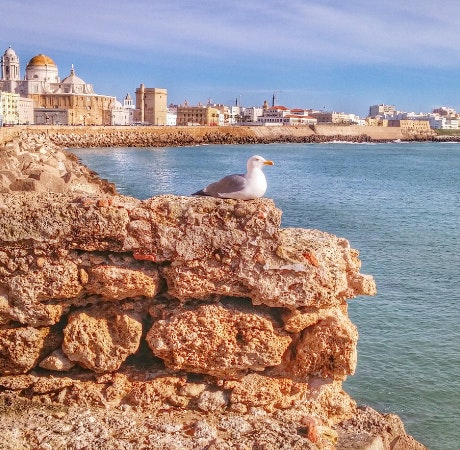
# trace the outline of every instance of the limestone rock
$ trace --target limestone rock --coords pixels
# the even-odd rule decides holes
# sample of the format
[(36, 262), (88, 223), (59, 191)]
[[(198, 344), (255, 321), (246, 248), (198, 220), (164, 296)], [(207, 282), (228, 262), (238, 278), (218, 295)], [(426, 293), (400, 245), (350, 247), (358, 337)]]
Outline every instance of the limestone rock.
[(59, 345), (59, 338), (53, 330), (47, 327), (43, 328), (22, 327), (4, 330), (0, 330), (0, 375), (22, 374), (27, 372), (37, 365), (40, 360), (48, 353)]
[(346, 313), (346, 305), (343, 305), (339, 308), (329, 308), (323, 309), (315, 307), (306, 307), (293, 310), (284, 310), (282, 313), (282, 317), (284, 324), (284, 329), (289, 332), (293, 333), (297, 333), (315, 324), (329, 316), (338, 315), (344, 309)]
[(286, 353), (281, 370), (292, 375), (296, 379), (306, 379), (313, 374), (324, 378), (343, 379), (354, 373), (357, 362), (357, 354), (356, 349), (358, 337), (356, 326), (343, 314), (338, 314), (329, 316), (320, 321), (314, 326), (309, 327), (303, 330), (298, 339), (291, 347), (295, 350)]
[(30, 259), (27, 272), (12, 276), (9, 281), (9, 302), (11, 306), (9, 314), (10, 319), (35, 326), (46, 325), (52, 325), (58, 322), (66, 307), (62, 304), (42, 304), (42, 302), (58, 299), (69, 299), (78, 296), (82, 289), (79, 279), (76, 263), (61, 259), (53, 260), (46, 258), (42, 258), (38, 260)]
[(85, 367), (99, 373), (114, 371), (118, 369), (128, 356), (136, 352), (139, 346), (142, 333), (142, 323), (136, 315), (130, 312), (124, 311), (114, 305), (105, 305), (99, 308), (94, 307), (71, 313), (68, 319), (68, 323), (64, 330), (63, 350), (67, 357)]
[[(417, 442), (410, 436), (406, 434), (403, 423), (399, 417), (393, 414), (382, 414), (367, 406), (359, 408), (354, 416), (340, 424), (339, 433), (344, 444), (344, 449), (352, 448), (359, 450), (369, 448), (363, 445), (358, 445), (356, 437), (357, 437), (356, 430), (364, 431), (361, 435), (368, 436), (366, 440), (368, 444), (373, 441), (378, 440), (383, 444), (380, 448), (395, 450), (428, 450), (425, 446)], [(356, 431), (350, 435), (346, 433), (351, 429)]]
[[(8, 169), (9, 175), (5, 177), (0, 176), (0, 192), (24, 191), (37, 192), (49, 192), (62, 193), (66, 192), (99, 194), (110, 193), (112, 194), (116, 192), (114, 185), (97, 178), (95, 174), (80, 164), (72, 154), (63, 152), (60, 148), (44, 136), (29, 132), (25, 138), (17, 138), (0, 150), (1, 157), (0, 162), (0, 167)], [(72, 178), (71, 173), (78, 176)], [(4, 157), (3, 151), (7, 153)]]
[(90, 268), (90, 277), (89, 282), (85, 285), (85, 289), (88, 293), (100, 295), (109, 300), (119, 300), (141, 296), (146, 297), (154, 297), (159, 291), (160, 280), (157, 270), (143, 271), (139, 271), (113, 266), (102, 265)]
[(201, 393), (198, 400), (197, 405), (200, 410), (207, 412), (213, 412), (218, 410), (222, 410), (228, 405), (228, 400), (227, 395), (223, 392), (219, 390), (211, 391), (213, 390), (206, 390)]
[(129, 404), (144, 408), (150, 408), (154, 409), (163, 407), (168, 400), (175, 397), (180, 389), (186, 382), (185, 377), (181, 376), (170, 376), (164, 375), (145, 382), (135, 382), (125, 400)]
[(63, 353), (62, 349), (57, 349), (40, 362), (39, 367), (49, 370), (61, 372), (66, 372), (70, 370), (75, 367), (76, 363), (68, 359), (66, 355)]
[(231, 394), (230, 401), (233, 408), (246, 410), (250, 408), (260, 407), (269, 412), (279, 409), (286, 409), (292, 407), (302, 399), (308, 397), (310, 391), (308, 383), (296, 383), (292, 379), (284, 377), (272, 377), (254, 373), (247, 375), (240, 380), (226, 385), (233, 388)]
[(167, 280), (170, 294), (179, 299), (195, 298), (204, 299), (214, 294), (250, 297), (254, 304), (263, 304), (273, 307), (286, 307), (292, 309), (311, 306), (320, 307), (337, 306), (347, 299), (359, 295), (375, 295), (376, 289), (372, 279), (359, 274), (360, 263), (357, 252), (350, 248), (348, 241), (317, 230), (279, 229), (280, 213), (270, 200), (260, 199), (249, 202), (239, 202), (211, 198), (201, 199), (179, 198), (173, 202), (171, 196), (162, 196), (143, 202), (149, 208), (154, 222), (153, 241), (139, 242), (145, 253), (151, 255), (158, 262), (173, 260), (174, 264), (162, 267), (162, 274)]
[(173, 311), (169, 319), (156, 321), (147, 334), (146, 340), (155, 355), (163, 359), (166, 365), (176, 370), (184, 370), (226, 378), (239, 376), (249, 370), (261, 371), (268, 367), (278, 365), (292, 339), (281, 330), (277, 330), (276, 324), (268, 313), (262, 314), (255, 312), (240, 312), (234, 303), (228, 306), (220, 304), (198, 306), (194, 308), (186, 308)]

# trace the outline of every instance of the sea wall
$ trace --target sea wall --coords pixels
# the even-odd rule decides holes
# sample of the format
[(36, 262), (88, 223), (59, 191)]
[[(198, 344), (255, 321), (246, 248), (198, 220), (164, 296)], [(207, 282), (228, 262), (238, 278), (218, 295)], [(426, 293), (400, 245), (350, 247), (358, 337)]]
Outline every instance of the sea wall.
[[(356, 370), (358, 330), (347, 315), (347, 301), (358, 295), (375, 295), (376, 287), (372, 276), (361, 274), (359, 255), (345, 239), (317, 230), (280, 228), (281, 212), (270, 199), (243, 201), (193, 197), (161, 196), (142, 201), (116, 194), (106, 183), (87, 176), (57, 192), (44, 183), (8, 185), (0, 195), (0, 422), (6, 449), (29, 448), (184, 448), (363, 449), (404, 450), (425, 448), (406, 434), (400, 418), (358, 406), (343, 389), (342, 382)], [(69, 162), (54, 144), (30, 135), (26, 141), (14, 142), (0, 150), (4, 165), (11, 158), (15, 164), (25, 153), (46, 172), (47, 161)]]
[(313, 127), (301, 126), (268, 127), (264, 126), (206, 127), (154, 127), (150, 126), (104, 127), (40, 126), (6, 128), (0, 131), (0, 142), (6, 143), (15, 137), (38, 135), (44, 135), (50, 141), (60, 146), (69, 147), (152, 147), (195, 145), (208, 144), (258, 144), (279, 142), (312, 143), (328, 142), (336, 140), (354, 142), (385, 142), (397, 140), (420, 140), (433, 139), (432, 135), (419, 135), (411, 134), (398, 127), (391, 127), (318, 125)]

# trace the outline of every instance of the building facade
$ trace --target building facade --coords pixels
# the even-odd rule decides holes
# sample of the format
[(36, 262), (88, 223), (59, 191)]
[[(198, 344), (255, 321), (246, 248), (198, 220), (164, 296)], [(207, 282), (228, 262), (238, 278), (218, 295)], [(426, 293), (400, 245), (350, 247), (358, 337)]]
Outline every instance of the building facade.
[[(22, 97), (33, 99), (34, 117), (40, 123), (57, 120), (62, 124), (81, 125), (111, 125), (111, 109), (114, 108), (116, 99), (112, 96), (99, 95), (95, 93), (92, 85), (87, 83), (76, 75), (73, 65), (69, 75), (61, 81), (58, 68), (53, 60), (48, 56), (41, 54), (34, 56), (29, 62), (26, 67), (24, 80), (20, 78), (20, 67), (19, 58), (10, 46), (5, 52), (1, 60), (1, 66), (2, 70), (0, 82), (0, 91), (18, 94)], [(49, 110), (66, 110), (67, 114), (57, 113), (51, 116)]]
[(388, 120), (388, 127), (399, 127), (404, 130), (412, 132), (421, 133), (428, 133), (430, 130), (430, 124), (428, 120), (412, 120), (409, 119), (405, 120)]
[(318, 111), (314, 111), (309, 114), (313, 117), (317, 119), (317, 124), (327, 124), (348, 125), (352, 123), (353, 121), (349, 114), (342, 112), (336, 112)]
[(258, 121), (258, 117), (262, 116), (263, 112), (263, 108), (261, 107), (248, 107), (243, 109), (243, 122), (247, 124), (257, 123)]
[(187, 105), (183, 106), (177, 106), (177, 115), (176, 122), (178, 126), (218, 126), (220, 122), (220, 118), (221, 114), (218, 108), (207, 106), (190, 106)]
[(377, 105), (374, 105), (370, 106), (369, 111), (369, 117), (374, 118), (380, 116), (384, 117), (395, 114), (396, 111), (394, 105), (390, 105), (381, 104)]
[(18, 105), (19, 125), (25, 125), (34, 124), (34, 104), (32, 99), (24, 97), (19, 96)]
[(167, 100), (167, 90), (159, 88), (146, 88), (142, 83), (139, 88), (137, 88), (135, 93), (136, 99), (136, 108), (134, 112), (134, 121), (139, 123), (163, 126), (167, 125), (167, 117), (168, 113)]
[(19, 94), (4, 92), (0, 92), (0, 100), (2, 120), (2, 125), (19, 125)]
[(273, 106), (269, 108), (263, 108), (262, 115), (257, 118), (259, 124), (266, 126), (298, 126), (300, 125), (305, 126), (314, 125), (317, 123), (317, 119), (309, 115), (308, 111), (298, 108), (294, 109), (290, 109), (284, 106)]

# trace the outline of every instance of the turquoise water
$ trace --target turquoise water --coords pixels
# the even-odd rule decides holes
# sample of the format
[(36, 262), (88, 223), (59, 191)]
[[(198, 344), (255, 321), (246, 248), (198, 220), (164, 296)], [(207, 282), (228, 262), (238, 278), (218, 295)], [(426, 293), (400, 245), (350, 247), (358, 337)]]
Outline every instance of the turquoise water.
[(403, 418), (407, 432), (433, 450), (451, 450), (460, 448), (460, 276), (460, 249), (459, 236), (460, 210), (460, 144), (421, 143), (367, 144), (285, 144), (230, 146), (209, 146), (151, 149), (114, 148), (72, 150), (89, 167), (116, 184), (121, 193), (143, 199), (160, 194), (188, 195), (226, 174), (244, 171), (247, 158), (255, 153), (274, 160), (276, 165), (265, 169), (269, 185), (267, 193), (283, 211), (282, 227), (317, 228), (347, 238), (353, 247), (360, 250), (363, 273), (372, 274), (377, 282), (377, 297), (360, 297), (349, 302), (351, 319), (359, 328), (358, 367), (355, 375), (346, 381), (345, 388), (359, 403), (367, 404), (382, 412), (394, 412)]

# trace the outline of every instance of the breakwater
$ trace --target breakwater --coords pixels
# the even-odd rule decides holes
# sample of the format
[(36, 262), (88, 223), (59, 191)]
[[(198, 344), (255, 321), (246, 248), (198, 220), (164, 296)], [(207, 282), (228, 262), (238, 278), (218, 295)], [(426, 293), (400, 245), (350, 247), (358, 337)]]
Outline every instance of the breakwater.
[(336, 140), (354, 142), (387, 142), (397, 140), (434, 140), (433, 134), (417, 135), (398, 127), (389, 127), (322, 125), (309, 127), (305, 126), (273, 127), (252, 126), (198, 127), (114, 126), (103, 127), (46, 126), (21, 126), (0, 130), (0, 143), (6, 143), (17, 137), (35, 135), (44, 135), (50, 141), (60, 146), (67, 147), (150, 147), (183, 146), (210, 144), (261, 144), (281, 142), (304, 143), (313, 143), (330, 142)]

